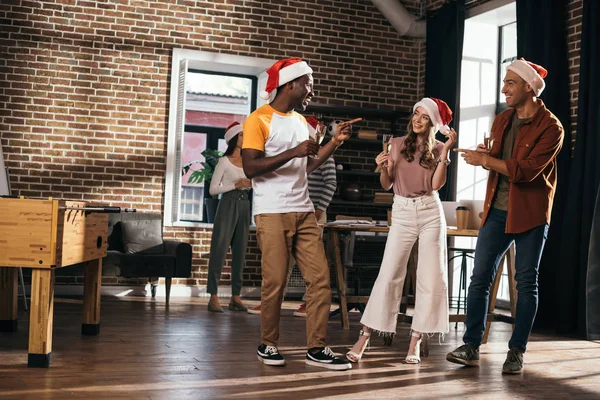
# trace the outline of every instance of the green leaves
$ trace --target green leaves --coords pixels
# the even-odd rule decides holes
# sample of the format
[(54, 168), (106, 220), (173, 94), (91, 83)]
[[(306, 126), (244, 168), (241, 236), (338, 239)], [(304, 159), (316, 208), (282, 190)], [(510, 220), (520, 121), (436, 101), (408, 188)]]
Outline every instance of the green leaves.
[(189, 178), (187, 183), (192, 184), (198, 184), (205, 180), (205, 186), (209, 186), (217, 163), (219, 158), (224, 154), (218, 150), (212, 149), (206, 149), (201, 153), (205, 160), (203, 161), (194, 161), (187, 164), (182, 169), (183, 175), (187, 172), (192, 164), (201, 164), (203, 168), (198, 170), (193, 171)]

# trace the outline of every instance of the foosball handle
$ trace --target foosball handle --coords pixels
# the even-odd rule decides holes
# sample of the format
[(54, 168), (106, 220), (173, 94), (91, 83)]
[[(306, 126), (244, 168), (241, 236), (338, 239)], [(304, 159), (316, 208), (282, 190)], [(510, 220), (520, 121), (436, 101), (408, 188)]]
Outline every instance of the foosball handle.
[(106, 206), (102, 208), (104, 208), (104, 212), (109, 213), (120, 213), (122, 212), (129, 213), (138, 211), (136, 209), (128, 208), (124, 208), (112, 206)]

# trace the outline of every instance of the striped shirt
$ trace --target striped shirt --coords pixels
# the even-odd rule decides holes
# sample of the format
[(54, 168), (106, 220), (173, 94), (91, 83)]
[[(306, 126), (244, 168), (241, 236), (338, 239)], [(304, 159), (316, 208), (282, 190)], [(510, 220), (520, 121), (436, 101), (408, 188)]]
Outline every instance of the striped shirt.
[(308, 186), (309, 196), (315, 208), (325, 212), (336, 190), (337, 184), (335, 163), (333, 157), (329, 157), (322, 165), (311, 173), (308, 177)]

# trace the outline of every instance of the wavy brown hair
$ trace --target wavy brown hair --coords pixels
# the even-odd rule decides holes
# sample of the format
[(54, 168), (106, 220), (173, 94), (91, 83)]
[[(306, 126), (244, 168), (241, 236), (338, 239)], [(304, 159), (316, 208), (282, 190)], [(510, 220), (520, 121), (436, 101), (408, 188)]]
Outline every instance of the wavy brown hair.
[(417, 135), (413, 130), (412, 116), (407, 126), (407, 134), (404, 142), (404, 146), (400, 153), (401, 153), (408, 162), (413, 162), (415, 153), (419, 150), (422, 154), (419, 160), (419, 164), (426, 169), (434, 169), (437, 164), (435, 160), (436, 157), (435, 152), (435, 135), (433, 131), (433, 124), (429, 120), (428, 127), (429, 132), (426, 139), (419, 146), (417, 143)]

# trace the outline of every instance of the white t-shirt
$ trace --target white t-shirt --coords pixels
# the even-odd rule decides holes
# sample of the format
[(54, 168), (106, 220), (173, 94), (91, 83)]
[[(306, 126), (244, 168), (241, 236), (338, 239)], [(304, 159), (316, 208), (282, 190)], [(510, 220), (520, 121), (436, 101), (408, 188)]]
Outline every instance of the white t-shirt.
[(209, 193), (213, 196), (234, 190), (235, 189), (235, 185), (239, 180), (247, 178), (242, 168), (233, 165), (227, 156), (223, 156), (219, 160), (215, 168), (209, 189)]
[[(309, 197), (307, 179), (307, 157), (294, 158), (276, 170), (252, 179), (254, 215), (274, 213), (303, 212), (314, 212), (314, 207)], [(266, 157), (272, 157), (296, 146), (302, 142), (309, 139), (309, 132), (305, 118), (297, 112), (281, 113), (272, 108), (269, 104), (265, 104), (253, 112), (244, 122), (243, 129), (244, 135), (242, 148), (256, 149), (264, 152)]]

